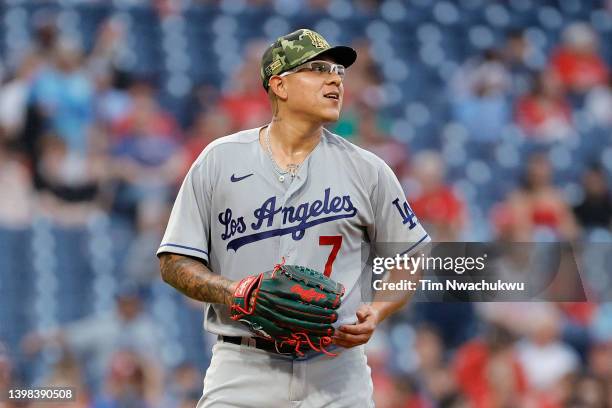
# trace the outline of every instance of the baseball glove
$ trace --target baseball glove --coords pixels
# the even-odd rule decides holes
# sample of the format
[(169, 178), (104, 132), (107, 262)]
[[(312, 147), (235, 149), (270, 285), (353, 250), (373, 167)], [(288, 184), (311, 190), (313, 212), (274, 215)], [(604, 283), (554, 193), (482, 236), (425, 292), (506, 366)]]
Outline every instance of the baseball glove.
[(231, 318), (244, 323), (258, 336), (275, 342), (276, 350), (285, 345), (293, 346), (294, 354), (303, 355), (303, 350), (308, 347), (313, 350), (332, 356), (336, 355), (324, 349), (331, 343), (331, 336), (335, 330), (332, 325), (338, 318), (336, 311), (340, 306), (345, 286), (316, 271), (302, 266), (292, 265), (284, 265), (284, 259), (282, 264), (277, 264), (272, 271), (246, 277), (240, 281), (235, 292), (231, 309)]

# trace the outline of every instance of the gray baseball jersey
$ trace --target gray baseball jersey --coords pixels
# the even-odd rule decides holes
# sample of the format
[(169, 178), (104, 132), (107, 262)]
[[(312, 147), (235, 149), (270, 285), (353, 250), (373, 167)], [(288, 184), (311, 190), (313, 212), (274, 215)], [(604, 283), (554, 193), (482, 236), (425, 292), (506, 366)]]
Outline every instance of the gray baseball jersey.
[[(259, 127), (221, 138), (208, 145), (192, 166), (183, 183), (174, 205), (166, 231), (157, 253), (169, 252), (202, 258), (212, 271), (233, 280), (269, 270), (284, 257), (287, 264), (297, 264), (321, 271), (345, 286), (346, 290), (336, 325), (351, 324), (356, 321), (355, 313), (361, 301), (361, 282), (370, 282), (369, 278), (363, 280), (362, 243), (367, 242), (367, 247), (379, 256), (395, 256), (397, 253), (385, 253), (386, 246), (380, 243), (405, 243), (405, 253), (410, 254), (430, 240), (408, 204), (397, 178), (383, 160), (324, 129), (320, 142), (303, 163), (294, 179), (289, 175), (280, 175), (259, 142)], [(231, 336), (247, 336), (252, 335), (243, 325), (230, 319), (228, 306), (208, 303), (205, 312), (204, 326), (209, 332)]]

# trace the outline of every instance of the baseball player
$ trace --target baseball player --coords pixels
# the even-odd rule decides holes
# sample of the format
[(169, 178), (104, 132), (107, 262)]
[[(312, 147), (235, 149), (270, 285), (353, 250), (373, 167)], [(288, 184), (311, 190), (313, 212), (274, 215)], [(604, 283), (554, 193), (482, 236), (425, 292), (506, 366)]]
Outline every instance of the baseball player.
[[(361, 295), (363, 278), (362, 245), (380, 256), (393, 256), (382, 243), (402, 243), (406, 255), (418, 250), (430, 239), (407, 203), (397, 178), (382, 160), (325, 129), (324, 124), (338, 120), (342, 108), (344, 72), (357, 58), (356, 52), (350, 47), (330, 45), (319, 33), (306, 29), (300, 29), (277, 39), (264, 53), (261, 64), (261, 78), (272, 105), (273, 116), (270, 124), (220, 138), (207, 146), (192, 166), (183, 183), (173, 208), (165, 235), (158, 251), (163, 279), (184, 294), (206, 303), (204, 322), (205, 329), (219, 336), (204, 382), (204, 391), (197, 407), (373, 407), (372, 383), (363, 345), (369, 340), (377, 324), (404, 305), (406, 301), (364, 303)], [(244, 325), (231, 319), (230, 308), (239, 292), (238, 282), (248, 276), (272, 269), (282, 258), (286, 264), (302, 265), (318, 271), (343, 285), (345, 290), (329, 349), (337, 356), (330, 357), (321, 353), (290, 353), (277, 343), (258, 338)]]

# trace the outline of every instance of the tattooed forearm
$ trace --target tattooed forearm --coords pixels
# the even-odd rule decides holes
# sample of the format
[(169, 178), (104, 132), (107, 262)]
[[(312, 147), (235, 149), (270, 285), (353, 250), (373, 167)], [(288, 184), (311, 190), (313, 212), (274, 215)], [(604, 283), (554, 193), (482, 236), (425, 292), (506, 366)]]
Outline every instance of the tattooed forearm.
[(234, 290), (235, 282), (213, 273), (200, 261), (190, 257), (175, 254), (165, 253), (160, 256), (160, 263), (161, 273), (163, 280), (184, 294), (194, 299), (210, 303), (215, 303), (231, 305)]

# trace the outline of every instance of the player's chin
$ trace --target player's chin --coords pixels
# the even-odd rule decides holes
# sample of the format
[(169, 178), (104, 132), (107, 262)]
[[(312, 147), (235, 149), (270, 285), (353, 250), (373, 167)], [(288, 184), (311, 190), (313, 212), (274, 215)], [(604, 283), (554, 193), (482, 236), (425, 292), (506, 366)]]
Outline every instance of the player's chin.
[(340, 109), (326, 109), (325, 111), (321, 112), (320, 116), (323, 122), (336, 122), (340, 117)]

